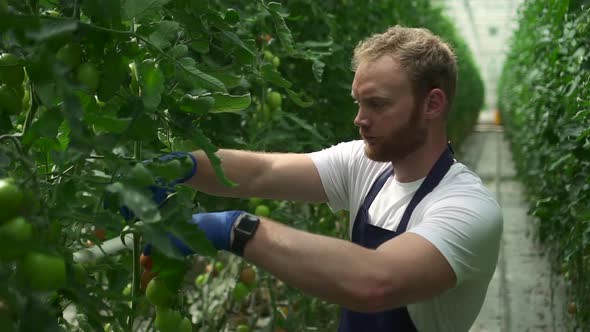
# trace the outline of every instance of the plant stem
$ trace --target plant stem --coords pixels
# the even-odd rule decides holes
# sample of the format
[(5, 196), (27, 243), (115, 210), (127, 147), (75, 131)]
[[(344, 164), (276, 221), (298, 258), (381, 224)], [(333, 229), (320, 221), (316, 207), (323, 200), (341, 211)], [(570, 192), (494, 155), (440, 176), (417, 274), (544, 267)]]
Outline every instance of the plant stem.
[[(140, 245), (140, 235), (133, 233), (133, 265), (132, 288), (132, 296), (131, 311), (128, 323), (129, 331), (133, 331), (133, 325), (135, 317), (138, 301), (137, 299), (139, 294), (140, 288), (140, 254), (141, 250)], [(137, 141), (134, 144), (134, 156), (135, 160), (141, 160), (141, 142)]]
[(276, 303), (275, 298), (274, 291), (272, 287), (271, 280), (273, 277), (267, 275), (265, 279), (266, 285), (268, 287), (270, 298), (270, 307), (271, 305), (270, 312), (271, 319), (270, 322), (270, 330), (272, 331), (274, 330), (275, 322), (275, 317)]

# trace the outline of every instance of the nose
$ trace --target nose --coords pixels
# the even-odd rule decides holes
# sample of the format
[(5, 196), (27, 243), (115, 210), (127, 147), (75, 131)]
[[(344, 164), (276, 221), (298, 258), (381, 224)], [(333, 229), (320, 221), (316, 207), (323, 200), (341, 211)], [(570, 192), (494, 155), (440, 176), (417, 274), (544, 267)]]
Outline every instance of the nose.
[(369, 126), (370, 122), (366, 112), (364, 112), (362, 107), (359, 105), (358, 111), (356, 116), (354, 120), (354, 125), (358, 127), (365, 127)]

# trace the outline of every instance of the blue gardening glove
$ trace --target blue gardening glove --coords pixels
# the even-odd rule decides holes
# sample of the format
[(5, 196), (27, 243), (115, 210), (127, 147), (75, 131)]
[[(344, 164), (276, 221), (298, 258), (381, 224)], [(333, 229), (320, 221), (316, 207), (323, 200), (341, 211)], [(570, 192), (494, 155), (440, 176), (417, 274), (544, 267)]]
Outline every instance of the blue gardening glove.
[[(213, 246), (218, 250), (224, 250), (229, 251), (231, 247), (231, 234), (232, 228), (238, 217), (244, 213), (244, 211), (223, 211), (225, 212), (203, 213), (193, 214), (190, 223), (195, 225), (204, 232), (208, 240), (212, 242)], [(170, 240), (174, 247), (178, 249), (182, 255), (187, 256), (195, 253), (184, 243), (179, 239), (172, 235), (168, 234)], [(151, 245), (150, 245), (149, 252), (151, 252)]]
[[(158, 205), (165, 200), (169, 193), (174, 192), (174, 185), (185, 182), (194, 176), (197, 170), (197, 160), (191, 153), (183, 152), (173, 152), (161, 156), (156, 159), (161, 162), (166, 162), (175, 159), (180, 159), (188, 157), (192, 160), (192, 168), (182, 177), (168, 182), (162, 178), (155, 178), (155, 184), (148, 187), (152, 193), (152, 200)], [(123, 205), (120, 210), (121, 215), (128, 221), (133, 219), (134, 215), (130, 209)], [(153, 161), (147, 160), (148, 161), (143, 161), (144, 165), (149, 165)]]

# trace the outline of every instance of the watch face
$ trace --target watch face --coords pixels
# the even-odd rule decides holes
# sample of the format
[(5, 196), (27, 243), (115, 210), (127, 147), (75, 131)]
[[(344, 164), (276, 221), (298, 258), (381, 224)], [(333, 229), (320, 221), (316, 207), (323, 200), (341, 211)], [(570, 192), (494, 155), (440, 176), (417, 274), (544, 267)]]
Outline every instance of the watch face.
[(254, 230), (258, 224), (259, 220), (259, 218), (253, 215), (249, 214), (245, 214), (241, 220), (240, 221), (238, 228), (245, 231), (250, 232)]

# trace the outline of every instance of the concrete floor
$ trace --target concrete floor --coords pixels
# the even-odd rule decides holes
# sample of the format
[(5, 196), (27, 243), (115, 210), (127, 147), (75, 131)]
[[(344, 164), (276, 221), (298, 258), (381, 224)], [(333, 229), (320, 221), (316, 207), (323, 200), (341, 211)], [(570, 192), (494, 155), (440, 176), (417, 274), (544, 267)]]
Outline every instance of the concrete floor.
[(532, 217), (526, 215), (529, 205), (525, 198), (522, 185), (515, 179), (515, 171), (508, 142), (506, 140), (501, 126), (493, 125), (494, 116), (492, 111), (481, 113), (479, 124), (463, 146), (458, 155), (459, 159), (477, 173), (496, 196), (503, 210), (504, 220), (504, 230), (500, 255), (496, 271), (489, 288), (485, 303), (474, 325), (470, 331), (475, 332), (500, 331), (506, 332), (537, 331), (566, 331), (565, 322), (565, 290), (558, 277), (551, 272), (548, 256), (544, 256), (544, 250), (534, 239), (535, 230)]

